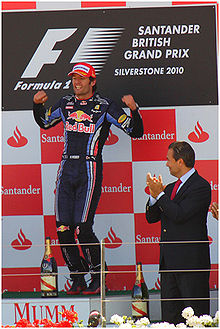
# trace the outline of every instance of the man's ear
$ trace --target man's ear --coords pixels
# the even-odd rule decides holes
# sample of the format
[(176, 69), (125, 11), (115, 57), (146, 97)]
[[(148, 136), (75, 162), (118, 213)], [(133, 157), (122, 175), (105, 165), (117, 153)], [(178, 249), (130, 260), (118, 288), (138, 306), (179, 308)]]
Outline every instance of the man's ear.
[(95, 86), (96, 82), (96, 78), (95, 80), (91, 81), (91, 85), (92, 87)]
[(182, 167), (184, 164), (184, 162), (182, 158), (181, 158), (177, 160), (179, 165)]

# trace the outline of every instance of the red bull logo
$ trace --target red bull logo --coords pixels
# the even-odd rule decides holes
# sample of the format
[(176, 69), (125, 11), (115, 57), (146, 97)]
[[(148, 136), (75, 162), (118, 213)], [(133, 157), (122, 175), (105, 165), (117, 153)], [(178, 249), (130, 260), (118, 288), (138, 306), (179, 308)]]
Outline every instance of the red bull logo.
[(65, 127), (67, 131), (77, 132), (84, 133), (89, 133), (87, 134), (94, 133), (95, 131), (95, 124), (90, 123), (89, 126), (84, 125), (84, 123), (80, 122), (75, 122), (74, 126), (73, 124), (72, 126), (67, 120), (66, 123), (66, 127)]
[(70, 230), (70, 227), (68, 226), (62, 225), (57, 228), (57, 232), (63, 232), (67, 230)]
[(76, 121), (78, 122), (87, 121), (92, 122), (93, 115), (89, 115), (86, 113), (80, 110), (76, 110), (78, 111), (72, 112), (73, 113), (68, 112), (68, 116), (67, 120), (71, 119)]

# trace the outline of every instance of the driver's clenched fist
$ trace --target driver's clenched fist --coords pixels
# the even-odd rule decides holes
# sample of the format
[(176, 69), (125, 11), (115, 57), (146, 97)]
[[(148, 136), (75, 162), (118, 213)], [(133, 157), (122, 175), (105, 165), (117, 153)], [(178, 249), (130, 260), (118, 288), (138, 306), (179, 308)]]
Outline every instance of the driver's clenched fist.
[(39, 104), (45, 103), (48, 99), (48, 97), (46, 93), (42, 90), (38, 92), (34, 95), (33, 99), (34, 103)]

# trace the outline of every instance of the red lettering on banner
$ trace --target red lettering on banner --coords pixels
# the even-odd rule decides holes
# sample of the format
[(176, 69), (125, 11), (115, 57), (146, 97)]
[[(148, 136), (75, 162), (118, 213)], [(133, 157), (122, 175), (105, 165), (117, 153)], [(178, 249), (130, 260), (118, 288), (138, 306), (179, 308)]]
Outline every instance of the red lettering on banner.
[(55, 311), (55, 318), (57, 323), (58, 321), (58, 305), (55, 306), (52, 314), (52, 311), (51, 313), (49, 306), (46, 305), (45, 307), (46, 313), (46, 319), (48, 316), (48, 312), (52, 321), (54, 314)]
[(34, 306), (32, 306), (33, 312), (33, 321), (36, 321), (37, 317), (36, 316), (36, 305)]
[(23, 312), (21, 310), (18, 303), (16, 303), (14, 304), (15, 310), (15, 323), (17, 323), (17, 311), (18, 313), (20, 317), (20, 318), (24, 318), (28, 320), (29, 322), (30, 320), (29, 304), (30, 303), (25, 303), (24, 307)]
[[(59, 318), (62, 318), (61, 313), (65, 311), (66, 309), (65, 305), (52, 305), (54, 306), (48, 305), (32, 305), (32, 303), (26, 303), (22, 305), (18, 303), (14, 303), (15, 319), (15, 325), (20, 319), (24, 318), (31, 322), (36, 320), (37, 319), (41, 320), (45, 318), (49, 318), (50, 316), (50, 320), (55, 322), (59, 322)], [(74, 311), (74, 305), (70, 305), (70, 311)]]

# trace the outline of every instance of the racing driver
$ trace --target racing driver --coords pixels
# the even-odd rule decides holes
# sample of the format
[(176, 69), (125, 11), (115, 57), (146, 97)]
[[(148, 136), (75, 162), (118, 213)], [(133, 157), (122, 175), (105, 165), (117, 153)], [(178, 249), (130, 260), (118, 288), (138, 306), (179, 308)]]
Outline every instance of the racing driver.
[[(72, 286), (67, 293), (75, 295), (81, 293), (85, 295), (100, 293), (100, 278), (101, 262), (100, 243), (93, 230), (94, 217), (101, 194), (102, 178), (102, 150), (109, 133), (111, 123), (116, 126), (132, 137), (141, 137), (143, 133), (143, 123), (136, 103), (131, 95), (122, 96), (122, 101), (131, 109), (131, 118), (116, 103), (109, 99), (101, 96), (96, 91), (96, 74), (94, 69), (89, 63), (79, 63), (74, 65), (72, 71), (68, 74), (72, 79), (74, 93), (63, 97), (53, 106), (46, 109), (43, 104), (49, 99), (43, 90), (36, 93), (33, 98), (33, 111), (35, 120), (41, 128), (47, 129), (62, 121), (64, 126), (64, 149), (57, 175), (56, 190), (56, 222), (58, 238), (64, 259), (70, 271)], [(87, 286), (84, 276), (88, 271), (91, 275), (91, 283)]]

